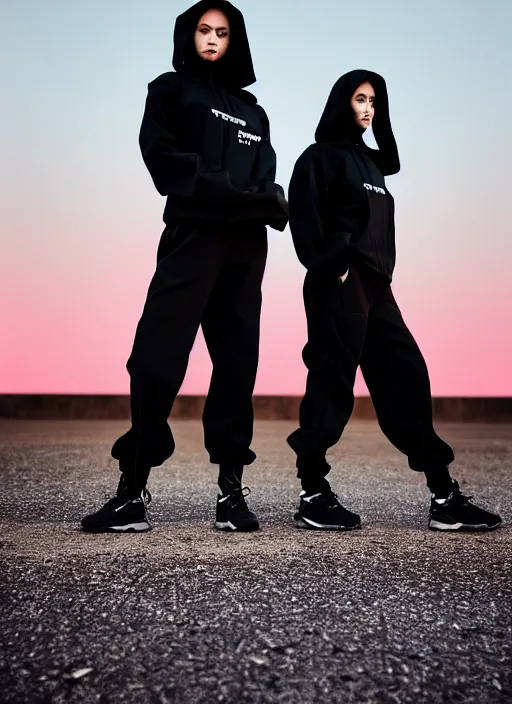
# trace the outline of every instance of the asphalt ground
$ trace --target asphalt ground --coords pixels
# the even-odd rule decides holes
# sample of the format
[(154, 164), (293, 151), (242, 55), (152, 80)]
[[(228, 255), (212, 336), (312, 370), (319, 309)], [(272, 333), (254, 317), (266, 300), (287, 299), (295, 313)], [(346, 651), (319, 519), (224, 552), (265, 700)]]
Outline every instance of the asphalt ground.
[(73, 702), (201, 703), (220, 702), (262, 703), (357, 702), (493, 703), (512, 702), (512, 476), (512, 429), (511, 425), (437, 424), (438, 431), (457, 451), (453, 472), (465, 492), (502, 515), (504, 526), (491, 533), (439, 534), (426, 530), (429, 498), (422, 476), (409, 471), (403, 457), (384, 438), (373, 421), (351, 421), (342, 442), (332, 451), (331, 483), (346, 506), (361, 513), (363, 529), (349, 533), (317, 533), (297, 529), (292, 521), (298, 495), (293, 456), (284, 439), (296, 424), (284, 421), (261, 421), (256, 424), (254, 448), (259, 460), (246, 471), (246, 483), (253, 489), (249, 501), (263, 527), (255, 534), (227, 534), (213, 530), (216, 476), (203, 448), (201, 427), (198, 421), (176, 421), (173, 426), (177, 442), (176, 456), (151, 474), (153, 531), (138, 535), (87, 535), (77, 529), (81, 516), (102, 504), (117, 486), (117, 471), (108, 449), (127, 424), (115, 421), (0, 421), (0, 701), (6, 703)]

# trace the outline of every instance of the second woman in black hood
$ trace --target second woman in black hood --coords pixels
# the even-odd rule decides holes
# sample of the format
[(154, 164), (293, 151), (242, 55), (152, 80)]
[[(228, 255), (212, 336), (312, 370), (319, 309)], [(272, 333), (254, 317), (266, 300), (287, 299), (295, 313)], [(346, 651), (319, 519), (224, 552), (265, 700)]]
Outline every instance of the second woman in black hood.
[(84, 531), (148, 531), (146, 484), (151, 467), (160, 465), (174, 452), (174, 440), (167, 421), (187, 368), (190, 352), (200, 325), (214, 366), (211, 383), (203, 415), (205, 442), (212, 463), (220, 465), (216, 527), (229, 530), (256, 530), (259, 522), (245, 502), (242, 481), (242, 469), (256, 458), (250, 447), (253, 430), (252, 396), (258, 363), (261, 287), (267, 252), (266, 225), (283, 231), (287, 222), (287, 205), (281, 188), (275, 183), (276, 157), (270, 142), (268, 118), (254, 96), (243, 89), (256, 81), (242, 13), (225, 0), (202, 0), (177, 18), (174, 36), (174, 69), (150, 83), (140, 134), (141, 153), (158, 191), (167, 198), (164, 216), (166, 225), (158, 251), (158, 262), (127, 366), (131, 379), (131, 429), (115, 443), (112, 452), (122, 473), (116, 496), (97, 512), (82, 519)]
[[(326, 451), (338, 442), (353, 410), (355, 376), (359, 365), (369, 390), (381, 428), (391, 442), (408, 457), (410, 469), (424, 473), (432, 494), (429, 528), (440, 530), (495, 528), (501, 519), (471, 503), (451, 478), (447, 466), (455, 459), (451, 448), (434, 432), (429, 374), (422, 355), (402, 317), (390, 287), (395, 263), (394, 202), (383, 177), (399, 170), (398, 153), (390, 122), (387, 91), (383, 77), (370, 71), (356, 70), (341, 77), (333, 87), (315, 135), (316, 143), (307, 148), (296, 163), (289, 189), (290, 225), (297, 254), (307, 271), (303, 287), (309, 338), (302, 354), (308, 371), (306, 392), (300, 408), (300, 427), (287, 440), (297, 455), (297, 467), (303, 490), (296, 519), (300, 527), (329, 530), (360, 527), (360, 517), (342, 507), (326, 478), (331, 466), (326, 461)], [(379, 150), (369, 149), (362, 138), (371, 121)]]

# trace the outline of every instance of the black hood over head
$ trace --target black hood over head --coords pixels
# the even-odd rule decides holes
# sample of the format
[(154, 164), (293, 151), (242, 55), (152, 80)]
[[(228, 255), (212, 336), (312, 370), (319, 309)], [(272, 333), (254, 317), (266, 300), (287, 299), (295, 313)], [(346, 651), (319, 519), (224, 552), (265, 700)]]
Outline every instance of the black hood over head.
[[(174, 45), (173, 66), (177, 72), (203, 72), (208, 70), (225, 84), (238, 89), (242, 89), (252, 84), (256, 81), (244, 19), (242, 13), (227, 0), (201, 0), (177, 17), (174, 33)], [(217, 9), (225, 14), (230, 24), (230, 43), (226, 54), (216, 62), (206, 62), (197, 55), (194, 44), (194, 33), (201, 16), (210, 9)]]
[[(315, 142), (332, 143), (337, 143), (361, 137), (361, 132), (355, 123), (350, 101), (357, 88), (366, 81), (370, 82), (375, 92), (375, 115), (373, 125), (374, 132), (380, 131), (381, 140), (392, 135), (389, 113), (389, 107), (386, 83), (382, 76), (369, 70), (358, 69), (349, 72), (340, 77), (332, 89), (315, 133)], [(389, 135), (385, 133), (389, 130)]]

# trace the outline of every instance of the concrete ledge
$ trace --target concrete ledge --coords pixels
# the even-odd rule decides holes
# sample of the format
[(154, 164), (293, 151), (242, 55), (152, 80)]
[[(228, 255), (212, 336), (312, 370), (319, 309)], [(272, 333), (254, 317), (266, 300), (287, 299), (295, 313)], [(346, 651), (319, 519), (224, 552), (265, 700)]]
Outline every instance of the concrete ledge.
[[(129, 397), (124, 395), (66, 395), (40, 394), (4, 395), (0, 394), (0, 418), (35, 419), (125, 419), (129, 417)], [(457, 422), (512, 422), (512, 397), (453, 397), (438, 397), (433, 399), (434, 419), (439, 420)], [(259, 419), (297, 419), (301, 397), (293, 396), (254, 396), (255, 417)], [(200, 418), (205, 397), (180, 395), (176, 400), (171, 417), (188, 418)], [(353, 417), (363, 419), (375, 419), (375, 414), (370, 397), (357, 397)]]

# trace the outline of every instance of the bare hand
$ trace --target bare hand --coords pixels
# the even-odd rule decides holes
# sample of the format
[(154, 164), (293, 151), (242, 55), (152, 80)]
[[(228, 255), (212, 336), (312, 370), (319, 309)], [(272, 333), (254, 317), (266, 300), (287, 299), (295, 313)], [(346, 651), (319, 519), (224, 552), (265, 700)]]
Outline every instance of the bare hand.
[(343, 284), (346, 280), (348, 278), (349, 272), (349, 268), (347, 268), (347, 270), (345, 274), (343, 275), (338, 277), (338, 281)]

